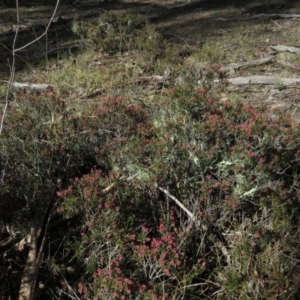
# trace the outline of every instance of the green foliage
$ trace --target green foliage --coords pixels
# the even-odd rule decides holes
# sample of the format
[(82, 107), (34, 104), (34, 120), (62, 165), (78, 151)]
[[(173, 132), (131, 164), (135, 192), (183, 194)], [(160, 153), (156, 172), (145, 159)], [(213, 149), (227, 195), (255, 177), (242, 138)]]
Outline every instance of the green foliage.
[[(11, 151), (5, 153), (7, 159), (6, 174), (1, 190), (1, 210), (2, 218), (13, 212), (20, 220), (22, 207), (27, 206), (39, 222), (56, 189), (56, 179), (61, 178), (65, 189), (56, 192), (61, 200), (56, 214), (63, 214), (69, 222), (68, 229), (62, 228), (51, 234), (59, 240), (57, 247), (60, 255), (52, 256), (52, 245), (49, 249), (49, 261), (42, 267), (54, 286), (57, 279), (55, 274), (72, 275), (71, 283), (81, 297), (101, 299), (160, 299), (207, 297), (217, 292), (222, 299), (257, 298), (268, 299), (282, 293), (291, 296), (299, 292), (295, 281), (299, 273), (297, 266), (299, 247), (298, 239), (299, 233), (299, 160), (299, 127), (288, 118), (278, 113), (275, 121), (271, 119), (265, 106), (256, 108), (238, 101), (219, 102), (211, 98), (207, 90), (180, 87), (170, 90), (170, 94), (146, 108), (128, 99), (107, 97), (86, 106), (82, 103), (66, 104), (50, 92), (46, 95), (21, 94), (12, 105), (5, 123), (7, 129), (2, 136), (2, 144)], [(193, 221), (165, 194), (159, 191), (158, 187), (167, 188), (198, 220)], [(18, 229), (24, 231), (24, 223)]]
[[(205, 90), (190, 91), (180, 88), (159, 104), (162, 111), (166, 111), (174, 118), (166, 119), (157, 128), (151, 118), (160, 119), (160, 115), (132, 104), (120, 98), (104, 100), (94, 119), (84, 126), (98, 126), (103, 129), (103, 136), (96, 143), (100, 153), (105, 154), (110, 162), (111, 172), (95, 170), (81, 179), (76, 179), (69, 188), (59, 194), (64, 200), (61, 210), (68, 215), (79, 217), (83, 226), (78, 238), (82, 241), (77, 250), (77, 265), (87, 258), (86, 267), (89, 271), (84, 282), (91, 284), (91, 288), (79, 288), (80, 293), (101, 299), (108, 297), (126, 297), (134, 299), (143, 293), (146, 300), (161, 296), (166, 299), (175, 293), (180, 297), (187, 295), (203, 295), (206, 285), (207, 293), (216, 291), (205, 281), (213, 279), (223, 286), (223, 299), (255, 296), (254, 285), (265, 300), (281, 289), (293, 296), (297, 291), (293, 278), (298, 271), (294, 264), (297, 259), (298, 247), (294, 240), (299, 233), (297, 191), (293, 186), (298, 183), (298, 127), (294, 128), (289, 119), (279, 116), (276, 122), (270, 120), (266, 107), (255, 108), (239, 101), (220, 103), (210, 98)], [(198, 219), (201, 225), (194, 224), (167, 198), (156, 192), (156, 184), (169, 188), (169, 192), (177, 197)], [(263, 280), (269, 282), (259, 289), (258, 284)], [(271, 254), (271, 249), (277, 249), (276, 253)], [(288, 251), (288, 258), (281, 254)], [(249, 288), (250, 281), (254, 289)]]
[[(9, 110), (5, 123), (6, 130), (2, 136), (3, 149), (10, 149), (1, 155), (7, 161), (5, 178), (1, 188), (1, 215), (7, 222), (14, 216), (16, 229), (25, 234), (28, 225), (20, 216), (22, 208), (29, 207), (37, 221), (41, 222), (48, 203), (56, 195), (60, 197), (60, 205), (55, 212), (69, 220), (67, 227), (51, 233), (55, 242), (49, 246), (47, 261), (43, 264), (44, 274), (67, 277), (80, 297), (99, 299), (163, 299), (205, 297), (218, 293), (222, 299), (258, 298), (267, 299), (275, 295), (291, 297), (299, 292), (297, 284), (299, 252), (299, 237), (299, 196), (299, 125), (279, 112), (271, 119), (267, 108), (248, 105), (238, 101), (219, 102), (213, 98), (209, 90), (181, 86), (170, 90), (166, 98), (154, 98), (151, 104), (145, 106), (130, 99), (109, 97), (88, 104), (78, 101), (67, 103), (51, 92), (43, 95), (20, 94)], [(169, 194), (174, 196), (193, 214), (196, 221), (187, 216), (163, 190), (158, 188), (167, 189)], [(56, 182), (60, 178), (64, 188), (57, 191)], [(57, 278), (48, 283), (55, 286)]]

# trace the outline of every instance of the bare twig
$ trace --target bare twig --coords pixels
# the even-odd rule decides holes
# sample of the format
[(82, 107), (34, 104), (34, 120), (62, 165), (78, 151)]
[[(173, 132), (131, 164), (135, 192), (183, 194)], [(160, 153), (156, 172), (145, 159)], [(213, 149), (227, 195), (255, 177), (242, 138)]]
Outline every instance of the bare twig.
[(16, 7), (17, 21), (17, 25), (15, 34), (12, 47), (12, 63), (11, 67), (10, 78), (8, 84), (8, 86), (5, 98), (5, 103), (3, 111), (0, 122), (0, 136), (2, 133), (3, 129), (3, 125), (9, 102), (9, 95), (12, 83), (14, 79), (15, 71), (15, 48), (17, 37), (19, 32), (20, 24), (19, 9), (19, 5), (18, 0), (16, 0)]
[[(4, 121), (8, 107), (9, 103), (9, 96), (14, 79), (15, 73), (15, 69), (16, 53), (24, 49), (30, 45), (41, 39), (42, 37), (46, 35), (57, 11), (57, 10), (60, 0), (57, 0), (55, 8), (47, 26), (43, 34), (38, 37), (32, 41), (23, 46), (19, 48), (16, 48), (16, 43), (20, 27), (19, 1), (17, 0), (16, 1), (16, 8), (17, 24), (13, 42), (12, 49), (12, 62), (10, 68), (10, 77), (8, 83), (8, 85), (5, 98), (5, 102), (2, 114), (2, 116), (0, 116), (0, 135), (2, 134)], [(6, 170), (1, 170), (2, 174), (4, 171)]]
[(273, 45), (275, 46), (270, 46), (270, 48), (278, 52), (287, 52), (296, 53), (300, 53), (300, 48), (298, 47), (293, 47), (282, 45)]
[(253, 60), (241, 63), (232, 63), (226, 66), (221, 67), (219, 70), (222, 73), (228, 72), (232, 70), (240, 69), (245, 67), (256, 66), (268, 63), (272, 61), (276, 57), (272, 56), (268, 56), (268, 57), (261, 58), (256, 60)]
[(26, 48), (39, 40), (46, 35), (48, 31), (50, 26), (52, 23), (57, 11), (60, 0), (57, 0), (56, 5), (54, 9), (53, 13), (49, 21), (47, 26), (46, 27), (44, 32), (38, 37), (32, 41), (21, 47), (13, 50), (15, 52), (21, 51), (22, 50)]
[(67, 289), (69, 293), (68, 293), (65, 291), (61, 289), (59, 289), (59, 293), (60, 292), (64, 294), (73, 299), (75, 299), (80, 300), (80, 299), (76, 294), (76, 293), (69, 284), (64, 276), (62, 274), (63, 280), (63, 282), (66, 289)]
[(169, 193), (166, 189), (159, 187), (157, 188), (164, 193), (174, 201), (184, 212), (188, 215), (191, 220), (198, 223), (199, 222), (193, 213), (186, 208), (179, 200)]
[[(45, 242), (45, 237), (49, 223), (50, 219), (50, 212), (47, 217), (47, 221), (45, 225), (45, 229), (42, 241), (40, 248), (38, 253), (37, 244), (37, 240), (39, 233), (38, 233), (36, 224), (32, 224), (31, 229), (31, 233), (26, 237), (30, 237), (30, 242), (25, 240), (22, 244), (24, 247), (30, 243), (30, 246), (27, 261), (23, 274), (19, 291), (19, 300), (30, 300), (34, 299), (34, 295), (35, 289), (38, 273), (38, 265), (40, 264), (43, 250)], [(16, 0), (16, 10), (17, 24), (12, 47), (12, 62), (10, 68), (10, 76), (6, 93), (5, 99), (5, 103), (2, 114), (0, 122), (0, 135), (2, 134), (4, 121), (8, 107), (9, 103), (9, 96), (14, 80), (15, 73), (16, 53), (26, 48), (30, 45), (41, 39), (42, 37), (46, 35), (52, 22), (57, 10), (59, 4), (59, 0), (57, 0), (55, 8), (47, 26), (43, 34), (38, 37), (20, 48), (16, 48), (16, 43), (20, 27), (19, 2)], [(6, 170), (1, 170), (2, 173)]]

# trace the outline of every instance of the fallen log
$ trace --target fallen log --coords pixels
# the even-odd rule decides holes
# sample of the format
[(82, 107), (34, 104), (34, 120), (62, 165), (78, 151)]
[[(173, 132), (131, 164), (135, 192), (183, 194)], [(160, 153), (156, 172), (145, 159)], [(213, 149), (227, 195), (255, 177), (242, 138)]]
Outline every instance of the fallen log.
[(275, 18), (273, 17), (280, 18), (300, 18), (300, 14), (272, 14), (260, 13), (262, 14), (258, 14), (250, 17), (250, 19), (268, 18)]
[(37, 92), (43, 92), (48, 90), (52, 90), (53, 88), (54, 87), (48, 84), (36, 84), (26, 83), (12, 82), (11, 85), (12, 88), (19, 91), (20, 90), (24, 91)]
[(278, 52), (287, 52), (296, 53), (300, 53), (300, 48), (295, 47), (291, 47), (283, 45), (276, 45), (274, 46), (270, 46), (270, 48)]
[[(54, 89), (52, 85), (46, 84), (42, 84), (24, 83), (16, 82), (12, 81), (10, 85), (11, 89), (16, 90), (14, 91), (32, 92), (43, 92), (48, 90), (52, 90)], [(10, 82), (6, 80), (1, 80), (0, 82), (4, 82), (8, 84)]]
[(227, 82), (233, 85), (246, 85), (253, 84), (272, 85), (281, 85), (286, 86), (295, 84), (300, 83), (300, 78), (282, 78), (275, 76), (263, 76), (257, 75), (259, 76), (251, 76), (243, 77), (231, 78), (227, 79)]
[(241, 68), (255, 66), (264, 64), (274, 60), (275, 56), (271, 55), (273, 56), (269, 56), (255, 60), (239, 63), (232, 63), (226, 66), (221, 67), (219, 70), (222, 73), (230, 72), (230, 71), (239, 69)]
[(36, 261), (37, 257), (37, 230), (36, 225), (32, 225), (31, 227), (31, 231), (30, 235), (31, 237), (31, 241), (26, 265), (24, 269), (20, 287), (18, 300), (29, 300), (33, 299), (34, 290), (33, 287), (35, 281), (36, 281), (38, 274), (38, 270), (39, 266)]

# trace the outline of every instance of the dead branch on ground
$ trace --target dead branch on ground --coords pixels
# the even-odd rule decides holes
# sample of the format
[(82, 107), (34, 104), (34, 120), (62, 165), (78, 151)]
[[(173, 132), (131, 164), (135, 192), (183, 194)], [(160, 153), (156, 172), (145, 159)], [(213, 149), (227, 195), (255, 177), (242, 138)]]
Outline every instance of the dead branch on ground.
[(247, 85), (251, 84), (266, 85), (275, 85), (286, 86), (293, 85), (299, 83), (300, 83), (300, 78), (282, 78), (275, 76), (263, 76), (257, 75), (259, 76), (249, 76), (243, 77), (231, 78), (227, 79), (227, 82), (233, 85)]
[(265, 64), (274, 60), (275, 56), (271, 55), (273, 56), (269, 56), (255, 60), (251, 60), (246, 62), (238, 63), (232, 63), (226, 66), (224, 66), (219, 69), (219, 72), (223, 73), (230, 72), (234, 70), (240, 69), (246, 67), (258, 66), (259, 65)]

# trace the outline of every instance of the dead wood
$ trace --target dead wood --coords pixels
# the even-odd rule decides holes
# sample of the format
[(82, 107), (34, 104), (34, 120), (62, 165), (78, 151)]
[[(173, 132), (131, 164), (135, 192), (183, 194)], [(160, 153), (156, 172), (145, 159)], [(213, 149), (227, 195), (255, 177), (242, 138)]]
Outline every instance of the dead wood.
[(175, 202), (188, 216), (193, 222), (199, 223), (199, 222), (194, 214), (190, 211), (175, 197), (169, 193), (169, 191), (161, 187), (157, 186), (157, 188), (165, 194)]
[(26, 266), (25, 266), (23, 274), (21, 281), (21, 285), (19, 291), (19, 295), (18, 300), (30, 300), (32, 299), (33, 287), (35, 280), (36, 282), (37, 276), (37, 229), (35, 224), (31, 226), (31, 234), (30, 232), (31, 239), (29, 252), (28, 254)]
[(265, 64), (273, 60), (274, 60), (275, 56), (271, 55), (273, 56), (269, 56), (255, 60), (239, 63), (232, 63), (226, 66), (221, 67), (219, 70), (222, 73), (231, 72), (229, 71), (235, 70), (246, 67), (256, 66), (260, 65)]
[(263, 13), (259, 14), (256, 14), (252, 16), (246, 17), (240, 17), (232, 18), (234, 17), (228, 18), (220, 17), (212, 19), (215, 21), (219, 21), (222, 22), (240, 20), (259, 19), (278, 18), (290, 19), (291, 18), (300, 18), (300, 14), (280, 14), (276, 13), (272, 14)]
[(292, 85), (298, 83), (300, 83), (300, 78), (282, 78), (275, 76), (262, 76), (258, 75), (260, 76), (251, 76), (243, 77), (231, 78), (227, 79), (228, 82), (233, 85), (245, 85), (252, 84), (273, 85), (277, 85), (275, 84), (287, 86), (288, 85)]
[(252, 16), (249, 18), (247, 19), (252, 19), (269, 18), (300, 18), (300, 14), (268, 14), (263, 13), (259, 14)]
[(11, 85), (12, 88), (19, 91), (21, 90), (27, 92), (25, 91), (38, 92), (43, 92), (48, 90), (52, 90), (53, 88), (54, 87), (48, 84), (36, 84), (26, 83), (12, 82)]
[[(27, 234), (26, 236), (21, 239), (18, 243), (14, 244), (11, 248), (6, 251), (2, 253), (0, 257), (2, 257), (6, 260), (10, 258), (16, 254), (17, 253), (21, 253), (26, 250), (29, 246), (31, 242), (31, 234)], [(70, 219), (70, 217), (61, 215), (57, 216), (54, 216), (51, 220), (49, 225), (47, 231), (57, 227), (58, 226)], [(42, 230), (40, 227), (37, 231), (37, 238), (40, 239)], [(4, 244), (0, 244), (0, 248), (4, 247)], [(8, 240), (6, 238), (3, 242), (3, 243)], [(13, 239), (11, 239), (10, 243), (12, 243)]]
[(300, 53), (300, 48), (295, 47), (291, 47), (283, 45), (276, 45), (274, 46), (270, 46), (270, 48), (278, 52), (287, 52), (296, 53)]
[(164, 76), (158, 75), (153, 75), (151, 76), (143, 76), (139, 78), (136, 80), (132, 81), (132, 84), (137, 84), (143, 86), (145, 89), (150, 90), (157, 90), (162, 88), (162, 87), (167, 85), (166, 79)]
[(29, 234), (27, 235), (17, 243), (9, 249), (0, 255), (5, 259), (9, 258), (15, 253), (16, 253), (24, 251), (26, 249), (28, 249), (28, 247), (31, 242), (31, 234)]
[(85, 93), (79, 97), (80, 100), (84, 99), (88, 99), (96, 97), (102, 95), (104, 91), (105, 90), (100, 88), (98, 89), (97, 89), (93, 91), (90, 93)]

